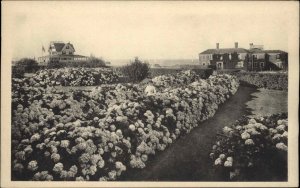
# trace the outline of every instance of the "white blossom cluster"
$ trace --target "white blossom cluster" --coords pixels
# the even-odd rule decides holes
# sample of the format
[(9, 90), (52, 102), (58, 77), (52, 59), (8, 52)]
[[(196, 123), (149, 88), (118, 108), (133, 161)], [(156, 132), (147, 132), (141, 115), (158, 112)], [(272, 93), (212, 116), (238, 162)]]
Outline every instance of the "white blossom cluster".
[(58, 69), (46, 69), (40, 70), (33, 75), (29, 78), (25, 78), (25, 81), (31, 86), (39, 87), (56, 86), (91, 86), (95, 85), (104, 84), (114, 83), (118, 81), (118, 75), (112, 70), (108, 68), (62, 68)]
[[(48, 88), (33, 87), (18, 80), (13, 81), (12, 120), (12, 133), (13, 173), (18, 175), (27, 174), (32, 174), (31, 180), (71, 180), (84, 181), (88, 180), (99, 181), (107, 181), (116, 180), (125, 171), (129, 168), (145, 168), (149, 157), (166, 148), (182, 135), (188, 133), (201, 122), (213, 116), (219, 105), (236, 92), (239, 85), (236, 77), (225, 75), (213, 76), (206, 80), (192, 76), (193, 72), (179, 73), (175, 81), (160, 87), (154, 95), (149, 96), (144, 93), (144, 84), (113, 84), (109, 86), (99, 86), (90, 91), (76, 90), (72, 92), (61, 91)], [(189, 79), (191, 75), (194, 79)]]
[(221, 167), (228, 168), (230, 172), (230, 178), (236, 178), (242, 173), (247, 173), (249, 168), (257, 168), (260, 166), (266, 165), (264, 161), (271, 161), (270, 156), (274, 156), (274, 153), (279, 156), (285, 156), (286, 161), (288, 146), (287, 147), (288, 135), (288, 127), (287, 114), (276, 114), (271, 116), (252, 118), (243, 118), (234, 125), (229, 127), (225, 126), (222, 133), (212, 148), (212, 152), (210, 154), (210, 158), (212, 158), (216, 167)]

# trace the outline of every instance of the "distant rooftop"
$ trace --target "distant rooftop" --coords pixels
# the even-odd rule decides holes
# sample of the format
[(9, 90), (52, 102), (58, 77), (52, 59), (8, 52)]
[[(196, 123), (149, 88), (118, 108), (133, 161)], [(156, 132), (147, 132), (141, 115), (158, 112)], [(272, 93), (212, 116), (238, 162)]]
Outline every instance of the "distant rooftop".
[(247, 53), (248, 51), (246, 49), (242, 48), (223, 48), (219, 49), (209, 49), (202, 52), (199, 54), (218, 54), (233, 53), (235, 52), (240, 53)]

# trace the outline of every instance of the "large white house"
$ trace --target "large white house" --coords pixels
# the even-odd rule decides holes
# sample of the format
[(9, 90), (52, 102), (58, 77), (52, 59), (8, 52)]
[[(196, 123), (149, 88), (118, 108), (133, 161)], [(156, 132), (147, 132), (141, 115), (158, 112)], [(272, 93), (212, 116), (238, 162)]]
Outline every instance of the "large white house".
[[(80, 62), (88, 61), (89, 57), (80, 55), (73, 54), (75, 53), (75, 49), (73, 45), (69, 42), (67, 43), (55, 41), (51, 41), (48, 50), (49, 55), (38, 57), (38, 59), (37, 60), (40, 65), (46, 65), (49, 61), (68, 62), (76, 62), (74, 61)], [(44, 47), (43, 50), (45, 51)]]

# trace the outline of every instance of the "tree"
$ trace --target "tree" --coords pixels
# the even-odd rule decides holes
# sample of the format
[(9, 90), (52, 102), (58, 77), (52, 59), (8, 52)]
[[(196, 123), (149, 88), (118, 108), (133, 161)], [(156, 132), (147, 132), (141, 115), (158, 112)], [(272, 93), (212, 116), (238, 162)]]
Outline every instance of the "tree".
[(87, 66), (90, 67), (105, 67), (106, 65), (105, 61), (100, 58), (94, 57), (96, 56), (91, 55), (88, 61), (87, 62)]
[(15, 66), (19, 68), (17, 69), (24, 69), (24, 72), (30, 73), (35, 72), (39, 69), (39, 66), (37, 62), (36, 61), (36, 60), (29, 58), (24, 58), (20, 59), (19, 61), (17, 61)]
[(137, 58), (139, 57), (136, 57), (134, 61), (129, 64), (125, 65), (126, 66), (121, 67), (121, 71), (125, 77), (126, 76), (130, 78), (129, 79), (133, 82), (137, 82), (141, 81), (149, 76), (150, 72), (150, 67), (148, 63), (144, 63)]

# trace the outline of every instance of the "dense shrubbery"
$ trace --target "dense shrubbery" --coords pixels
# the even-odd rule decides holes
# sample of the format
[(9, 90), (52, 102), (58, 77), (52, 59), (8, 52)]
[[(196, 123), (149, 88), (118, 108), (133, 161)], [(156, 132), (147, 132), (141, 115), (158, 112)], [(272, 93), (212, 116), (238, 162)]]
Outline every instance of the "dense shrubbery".
[(52, 60), (48, 63), (47, 68), (53, 69), (54, 68), (74, 67), (81, 67), (92, 68), (107, 67), (106, 64), (107, 63), (103, 60), (102, 59), (91, 56), (87, 61), (79, 61), (61, 62), (56, 60)]
[(23, 70), (27, 73), (31, 73), (35, 72), (39, 69), (38, 62), (37, 64), (36, 60), (28, 58), (23, 58), (16, 62), (15, 66), (17, 67), (21, 67), (25, 69)]
[[(181, 71), (183, 69), (178, 69), (162, 68), (151, 68), (150, 70), (151, 74), (151, 77), (154, 77), (166, 75), (175, 75)], [(214, 70), (210, 69), (193, 69), (194, 72), (199, 76), (204, 79), (208, 78), (211, 74), (212, 76), (212, 71)]]
[(155, 77), (164, 75), (175, 74), (179, 73), (181, 71), (180, 69), (164, 68), (151, 68), (150, 71), (151, 77)]
[(12, 77), (15, 78), (23, 78), (25, 73), (25, 68), (22, 66), (12, 66)]
[(16, 62), (14, 66), (12, 66), (12, 77), (15, 78), (20, 78), (24, 77), (24, 74), (27, 73), (31, 73), (35, 72), (40, 69), (39, 68), (38, 63), (33, 59), (27, 58), (23, 58)]
[(144, 168), (149, 157), (164, 149), (182, 135), (188, 133), (201, 122), (213, 116), (219, 105), (236, 92), (239, 84), (234, 76), (226, 75), (213, 76), (206, 80), (199, 79), (187, 80), (182, 74), (182, 82), (178, 74), (177, 80), (183, 85), (168, 85), (159, 89), (156, 95), (150, 96), (145, 95), (144, 86), (137, 84), (118, 84), (95, 88), (91, 91), (78, 91), (70, 92), (58, 91), (51, 88), (33, 87), (21, 79), (14, 79), (12, 87), (12, 176), (12, 180), (98, 180), (103, 181), (117, 179), (127, 168)]
[(238, 121), (232, 126), (223, 128), (223, 134), (220, 135), (215, 144), (210, 155), (217, 170), (226, 174), (228, 179), (235, 180), (249, 181), (258, 180), (270, 180), (275, 177), (280, 180), (286, 180), (287, 176), (287, 157), (288, 125), (287, 114), (279, 114), (270, 116), (255, 118), (247, 118), (245, 117)]
[(135, 61), (129, 64), (122, 67), (121, 70), (122, 74), (127, 77), (133, 82), (137, 82), (141, 81), (146, 78), (150, 75), (150, 67), (148, 63), (144, 63), (142, 62), (137, 58), (135, 58)]
[(256, 87), (263, 88), (281, 90), (288, 90), (288, 75), (284, 73), (262, 73), (244, 72), (240, 72), (236, 73), (232, 73), (237, 76), (241, 82), (241, 83), (245, 82), (244, 83), (256, 86)]
[(103, 84), (114, 83), (118, 81), (118, 76), (111, 69), (107, 68), (63, 68), (59, 69), (47, 69), (41, 70), (37, 72), (31, 77), (23, 80), (31, 86), (39, 87), (58, 86), (90, 86)]

